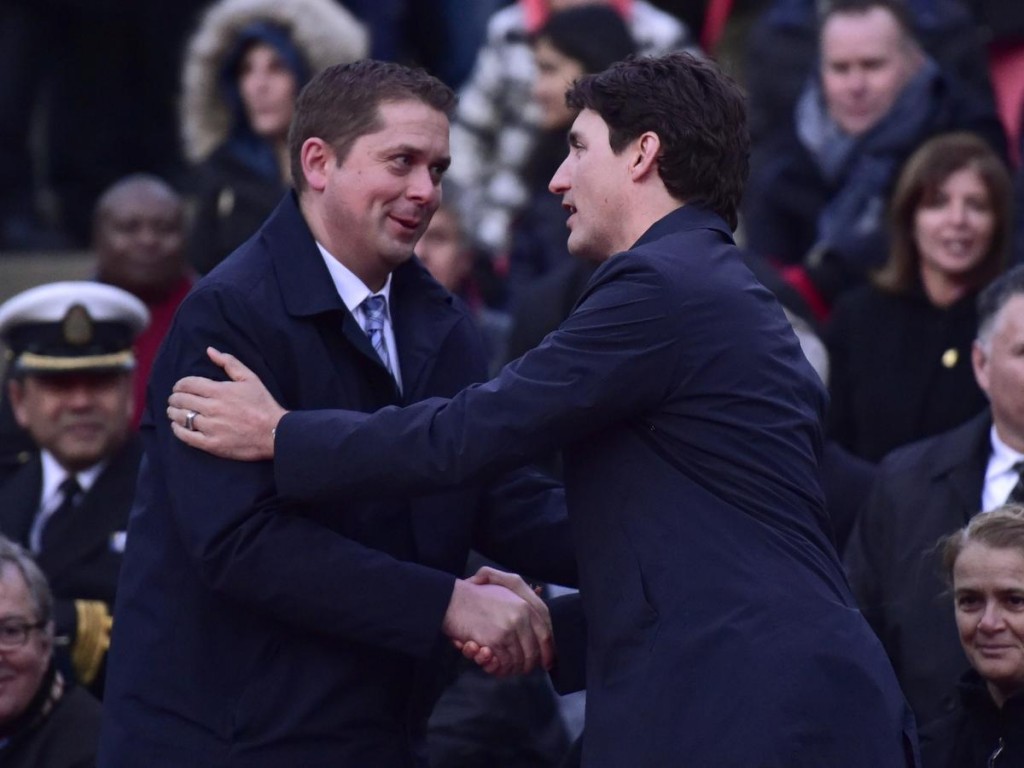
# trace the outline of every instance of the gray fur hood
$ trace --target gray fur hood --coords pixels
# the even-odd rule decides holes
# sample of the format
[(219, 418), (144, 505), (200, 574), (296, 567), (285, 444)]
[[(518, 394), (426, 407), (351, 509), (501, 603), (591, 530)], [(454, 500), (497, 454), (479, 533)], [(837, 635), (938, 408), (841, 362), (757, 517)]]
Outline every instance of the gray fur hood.
[(290, 30), (293, 42), (306, 59), (313, 74), (335, 63), (356, 61), (368, 54), (369, 38), (366, 29), (353, 15), (334, 0), (220, 0), (204, 13), (184, 55), (181, 107), (181, 124), (183, 147), (186, 158), (193, 163), (201, 162), (229, 136), (230, 115), (218, 89), (218, 78), (226, 56), (232, 51), (237, 32), (256, 21), (269, 21)]

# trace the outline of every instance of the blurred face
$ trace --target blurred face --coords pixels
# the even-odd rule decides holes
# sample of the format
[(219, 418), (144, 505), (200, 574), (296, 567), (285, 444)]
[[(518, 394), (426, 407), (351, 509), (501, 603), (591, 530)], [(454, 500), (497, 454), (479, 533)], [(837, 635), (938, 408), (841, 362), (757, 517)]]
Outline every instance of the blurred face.
[(94, 238), (100, 277), (104, 281), (122, 288), (145, 299), (158, 297), (170, 290), (185, 272), (184, 243), (184, 215), (180, 200), (166, 188), (147, 182), (128, 184), (106, 201), (98, 213)]
[(905, 39), (896, 19), (885, 9), (875, 8), (865, 13), (832, 15), (826, 22), (821, 33), (821, 77), (825, 100), (830, 115), (847, 135), (857, 136), (869, 130), (887, 114), (906, 85), (920, 67), (920, 55), (909, 41)]
[(331, 158), (325, 173), (321, 212), (335, 247), (329, 249), (373, 289), (379, 288), (392, 270), (409, 259), (441, 201), (440, 179), (450, 163), (448, 118), (443, 113), (415, 99), (381, 104), (379, 110), (382, 126), (378, 131), (358, 137), (340, 166)]
[(975, 343), (972, 358), (977, 382), (989, 399), (994, 423), (1001, 439), (1016, 450), (1024, 452), (1024, 295), (1018, 294), (1007, 301), (995, 318), (986, 344)]
[(419, 258), (434, 278), (453, 294), (458, 291), (469, 274), (471, 267), (471, 257), (468, 251), (464, 248), (456, 217), (449, 209), (441, 208), (433, 216), (416, 249)]
[(568, 154), (549, 184), (550, 192), (562, 196), (562, 204), (569, 214), (566, 225), (569, 229), (568, 250), (575, 256), (601, 262), (630, 245), (618, 224), (621, 214), (621, 186), (629, 167), (624, 153), (615, 156), (610, 146), (608, 126), (596, 112), (585, 108), (576, 118), (570, 131)]
[(965, 168), (954, 172), (940, 185), (934, 200), (920, 206), (914, 215), (914, 238), (921, 261), (921, 270), (936, 276), (954, 280), (968, 276), (977, 268), (991, 248), (996, 221), (988, 190), (980, 174), (972, 168)]
[(1005, 698), (1024, 688), (1024, 557), (1017, 549), (995, 549), (973, 541), (967, 545), (955, 562), (953, 575), (956, 619), (962, 645), (971, 664), (987, 682), (994, 698), (1000, 705)]
[(37, 445), (51, 452), (60, 464), (69, 471), (83, 470), (110, 456), (123, 442), (127, 435), (133, 410), (131, 374), (127, 372), (97, 373), (83, 372), (47, 376), (31, 375), (10, 382), (10, 399), (15, 417), (19, 425), (28, 430)]
[(576, 60), (566, 56), (558, 50), (544, 37), (536, 41), (533, 50), (537, 73), (532, 92), (534, 99), (541, 108), (541, 127), (552, 130), (568, 126), (572, 121), (573, 113), (565, 104), (565, 93), (573, 81), (584, 74), (583, 66)]
[[(12, 648), (0, 647), (0, 726), (10, 723), (25, 711), (38, 690), (49, 665), (52, 649), (52, 626), (30, 630), (25, 645)], [(19, 570), (7, 562), (0, 571), (0, 624), (11, 622), (34, 625), (38, 619), (28, 588)]]
[(286, 138), (299, 88), (294, 76), (284, 60), (272, 46), (262, 43), (256, 43), (244, 55), (240, 65), (238, 79), (239, 89), (250, 126), (256, 135), (271, 141)]

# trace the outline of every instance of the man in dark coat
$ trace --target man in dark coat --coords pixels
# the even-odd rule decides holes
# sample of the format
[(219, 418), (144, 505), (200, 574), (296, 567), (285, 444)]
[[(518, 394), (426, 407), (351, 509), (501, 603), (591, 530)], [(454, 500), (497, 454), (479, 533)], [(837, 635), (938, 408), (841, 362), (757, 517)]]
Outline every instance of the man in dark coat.
[[(458, 491), (414, 497), (380, 484), (371, 494), (323, 503), (284, 503), (277, 493), (272, 465), (219, 460), (175, 441), (163, 411), (172, 386), (181, 375), (217, 371), (206, 357), (208, 344), (231, 350), (255, 369), (282, 402), (301, 408), (344, 407), (366, 410), (453, 394), (485, 375), (485, 361), (470, 317), (411, 255), (440, 200), (440, 179), (449, 161), (447, 112), (455, 98), (449, 88), (418, 70), (366, 60), (323, 70), (302, 91), (292, 127), (291, 156), (298, 190), (286, 196), (259, 232), (200, 283), (182, 305), (154, 366), (142, 432), (146, 450), (120, 586), (100, 757), (102, 766), (281, 768), (403, 768), (417, 764), (438, 656), (450, 643), (482, 632), (519, 657), (500, 671), (529, 670), (549, 648), (550, 633), (543, 604), (520, 582), (520, 593), (459, 579), (471, 545), (500, 562), (555, 582), (576, 581), (562, 491), (524, 469)], [(201, 426), (201, 412), (188, 420)]]
[(861, 609), (884, 644), (919, 723), (926, 723), (938, 716), (968, 664), (962, 650), (936, 544), (939, 538), (963, 527), (975, 513), (1005, 504), (1020, 478), (1016, 464), (1024, 459), (1024, 375), (1020, 371), (1020, 350), (1024, 344), (1024, 266), (1015, 268), (988, 287), (978, 299), (979, 329), (973, 352), (974, 375), (990, 400), (990, 409), (958, 428), (896, 450), (883, 461), (870, 496), (860, 514), (846, 553), (846, 566)]
[(811, 306), (824, 313), (841, 293), (862, 281), (865, 273), (883, 264), (888, 255), (884, 229), (885, 202), (902, 164), (924, 140), (941, 132), (960, 130), (975, 132), (988, 141), (1002, 158), (1007, 156), (1005, 134), (990, 101), (955, 79), (920, 49), (907, 8), (896, 0), (839, 0), (829, 5), (819, 31), (820, 62), (817, 76), (810, 78), (787, 125), (759, 143), (753, 156), (751, 178), (743, 203), (748, 246), (755, 254), (791, 268), (786, 273)]
[[(150, 318), (143, 302), (120, 288), (91, 282), (61, 282), (29, 289), (0, 305), (0, 335), (13, 353), (8, 388), (13, 417), (31, 438), (36, 449), (24, 455), (22, 464), (0, 485), (0, 532), (34, 552), (56, 597), (55, 620), (58, 635), (69, 638), (70, 668), (77, 680), (99, 695), (102, 691), (102, 671), (110, 636), (110, 624), (141, 449), (131, 429), (132, 411), (133, 342)], [(62, 649), (57, 661), (67, 662)]]
[[(829, 534), (818, 476), (824, 387), (807, 362), (780, 306), (746, 269), (730, 235), (746, 169), (747, 136), (742, 95), (711, 63), (676, 54), (628, 61), (576, 82), (567, 98), (580, 112), (570, 132), (568, 156), (550, 183), (569, 212), (569, 247), (574, 255), (615, 254), (599, 267), (570, 317), (537, 348), (504, 368), (497, 378), (454, 396), (364, 415), (343, 411), (285, 413), (239, 362), (220, 357), (235, 381), (184, 380), (169, 402), (173, 429), (183, 442), (232, 456), (273, 460), (279, 493), (323, 502), (365, 494), (379, 482), (398, 488), (451, 488), (561, 446), (565, 459), (565, 483), (576, 545), (587, 630), (587, 723), (582, 751), (584, 766), (787, 766), (905, 766), (914, 762), (914, 724), (883, 650), (854, 604)], [(463, 647), (481, 663), (504, 653), (481, 642)], [(203, 414), (186, 429), (189, 410)]]

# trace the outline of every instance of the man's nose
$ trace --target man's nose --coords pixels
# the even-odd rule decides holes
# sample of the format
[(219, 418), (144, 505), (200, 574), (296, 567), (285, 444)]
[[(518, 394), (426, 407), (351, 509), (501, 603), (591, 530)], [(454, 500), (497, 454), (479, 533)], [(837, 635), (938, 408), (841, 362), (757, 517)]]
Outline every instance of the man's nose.
[(549, 183), (549, 191), (555, 194), (564, 194), (571, 186), (571, 177), (568, 168), (568, 164), (569, 158), (567, 157), (558, 168)]

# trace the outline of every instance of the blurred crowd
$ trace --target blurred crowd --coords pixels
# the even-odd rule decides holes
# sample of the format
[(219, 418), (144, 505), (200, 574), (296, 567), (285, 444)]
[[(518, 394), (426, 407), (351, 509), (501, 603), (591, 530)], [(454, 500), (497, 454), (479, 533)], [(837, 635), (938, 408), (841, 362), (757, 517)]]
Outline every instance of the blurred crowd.
[[(331, 64), (371, 57), (420, 65), (458, 91), (443, 203), (416, 249), (435, 280), (471, 308), (486, 342), (493, 370), (527, 352), (568, 315), (598, 264), (572, 258), (566, 247), (566, 212), (547, 186), (566, 153), (566, 133), (574, 118), (562, 96), (572, 80), (626, 58), (681, 50), (717, 60), (747, 91), (753, 150), (736, 236), (751, 270), (779, 299), (831, 397), (820, 468), (836, 541), (862, 609), (888, 653), (925, 738), (925, 766), (1024, 765), (1024, 737), (1016, 710), (1024, 705), (1024, 607), (1002, 605), (990, 582), (995, 557), (1024, 604), (1024, 500), (1024, 307), (1024, 251), (1024, 4), (989, 0), (100, 0), (8, 0), (0, 5), (0, 269), (38, 255), (88, 252), (96, 282), (51, 284), (0, 306), (0, 336), (12, 356), (84, 335), (96, 340), (67, 371), (28, 363), (7, 372), (0, 398), (0, 535), (0, 577), (0, 646), (0, 666), (25, 684), (0, 689), (0, 764), (46, 766), (89, 765), (75, 750), (97, 728), (119, 565), (141, 451), (136, 438), (149, 368), (177, 307), (194, 283), (253, 235), (293, 183), (286, 141), (297, 94), (315, 73)], [(430, 738), (432, 766), (556, 766), (582, 725), (578, 702), (557, 698), (544, 676), (497, 682), (464, 664), (435, 709)], [(67, 412), (91, 415), (94, 431), (69, 436), (58, 427)], [(996, 509), (1002, 517), (985, 524), (979, 511)]]

